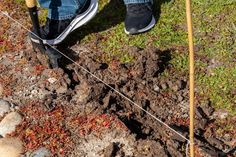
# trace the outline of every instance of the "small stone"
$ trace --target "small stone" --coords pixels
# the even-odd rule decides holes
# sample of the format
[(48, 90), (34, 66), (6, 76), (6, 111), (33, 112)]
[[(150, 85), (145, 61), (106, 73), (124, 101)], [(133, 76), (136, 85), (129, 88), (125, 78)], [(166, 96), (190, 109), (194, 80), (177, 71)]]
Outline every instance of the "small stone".
[(112, 143), (110, 145), (106, 147), (104, 153), (104, 157), (110, 157), (114, 156), (114, 153), (113, 153), (115, 149), (115, 145), (116, 144)]
[(186, 114), (182, 114), (182, 118), (188, 118), (188, 114), (184, 113)]
[[(72, 79), (70, 79), (68, 74), (64, 74), (64, 77), (63, 77), (65, 81), (68, 85), (70, 85), (72, 81), (70, 80)], [(75, 79), (74, 81), (76, 81)], [(72, 73), (72, 75), (73, 75), (73, 74)], [(77, 81), (78, 83), (78, 80)]]
[(224, 110), (219, 110), (213, 113), (213, 117), (220, 118), (220, 119), (224, 119), (228, 116), (228, 112)]
[(38, 94), (38, 91), (35, 89), (31, 91), (32, 96), (34, 96)]
[(55, 78), (50, 78), (49, 77), (48, 82), (52, 84), (58, 80)]
[(87, 82), (86, 81), (82, 81), (84, 82), (81, 82), (81, 84), (76, 86), (75, 88), (76, 92), (76, 94), (73, 98), (73, 99), (77, 99), (75, 100), (80, 103), (86, 101), (89, 96), (90, 92), (90, 87), (89, 87)]
[(173, 84), (171, 81), (167, 81), (167, 83), (168, 87), (172, 88)]
[(4, 100), (0, 100), (0, 117), (5, 116), (3, 115), (10, 111), (10, 103)]
[(0, 157), (20, 157), (22, 152), (23, 152), (23, 148), (22, 143), (21, 141), (15, 138), (1, 138), (0, 141)]
[(18, 107), (20, 106), (18, 106), (13, 107), (17, 110), (21, 109)]
[(160, 91), (160, 87), (159, 86), (155, 84), (154, 86), (154, 90), (155, 92), (159, 92)]
[(174, 94), (172, 94), (171, 97), (173, 100), (177, 100), (177, 96)]
[(178, 90), (181, 90), (185, 88), (186, 84), (187, 83), (183, 80), (178, 80), (176, 83), (178, 87)]
[(10, 106), (10, 111), (13, 112), (17, 111), (14, 109), (16, 108), (11, 107)]
[(231, 141), (232, 139), (231, 135), (229, 134), (224, 134), (223, 137), (224, 140), (227, 141)]
[(38, 149), (33, 152), (30, 156), (31, 157), (50, 157), (51, 155), (50, 151), (44, 147), (42, 147)]
[(150, 134), (151, 130), (151, 128), (150, 127), (147, 127), (143, 128), (142, 132), (145, 134), (148, 134), (146, 135)]
[(37, 78), (34, 76), (29, 79), (31, 80), (35, 80)]
[(56, 88), (56, 92), (59, 94), (63, 94), (67, 92), (68, 88), (65, 86), (60, 86), (57, 90)]
[(109, 93), (103, 100), (103, 108), (107, 108), (109, 104), (111, 98), (111, 94)]
[(178, 85), (173, 85), (172, 88), (173, 91), (177, 92), (179, 89)]
[(14, 130), (15, 132), (16, 126), (20, 124), (22, 120), (22, 116), (19, 113), (15, 112), (10, 112), (12, 113), (7, 114), (4, 119), (0, 122), (0, 135), (2, 135), (4, 137), (8, 134), (13, 132)]
[(167, 84), (166, 83), (162, 83), (161, 86), (161, 87), (163, 90), (167, 89)]
[(184, 98), (180, 95), (178, 95), (178, 101), (181, 102)]

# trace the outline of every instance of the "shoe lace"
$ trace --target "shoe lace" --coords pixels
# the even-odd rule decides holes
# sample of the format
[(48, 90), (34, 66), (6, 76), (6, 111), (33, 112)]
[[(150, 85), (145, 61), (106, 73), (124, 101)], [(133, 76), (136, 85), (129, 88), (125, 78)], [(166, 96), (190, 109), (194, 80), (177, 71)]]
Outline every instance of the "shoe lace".
[(148, 11), (151, 11), (151, 7), (150, 4), (136, 3), (138, 4), (128, 4), (128, 7), (127, 8), (130, 13), (137, 14), (144, 13)]

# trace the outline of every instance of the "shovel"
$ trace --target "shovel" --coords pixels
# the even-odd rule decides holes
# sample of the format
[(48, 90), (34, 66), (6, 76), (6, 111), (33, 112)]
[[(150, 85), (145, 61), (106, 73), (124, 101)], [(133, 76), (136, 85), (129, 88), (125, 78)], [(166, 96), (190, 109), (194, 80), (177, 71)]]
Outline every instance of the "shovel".
[(39, 43), (39, 44), (32, 42), (32, 44), (33, 48), (36, 53), (36, 56), (37, 58), (44, 66), (52, 68), (58, 68), (59, 66), (59, 61), (62, 57), (62, 55), (57, 52), (52, 46), (44, 44), (42, 40), (41, 39), (40, 26), (38, 16), (37, 5), (36, 0), (25, 0), (27, 5), (30, 17), (33, 25), (33, 29), (35, 30), (34, 34), (38, 37)]

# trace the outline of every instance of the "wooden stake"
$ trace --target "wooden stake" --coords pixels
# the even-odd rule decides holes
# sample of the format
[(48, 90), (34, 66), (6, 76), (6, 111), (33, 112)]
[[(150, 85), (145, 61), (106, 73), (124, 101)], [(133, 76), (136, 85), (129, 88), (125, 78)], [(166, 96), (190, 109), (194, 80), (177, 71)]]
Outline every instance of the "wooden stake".
[(189, 139), (190, 137), (190, 157), (194, 157), (194, 57), (193, 40), (192, 22), (191, 6), (191, 2), (190, 0), (186, 0), (186, 11), (187, 21), (188, 31), (189, 49), (189, 75), (190, 83), (189, 87), (190, 89), (189, 94), (190, 104), (190, 124), (189, 128), (190, 132)]

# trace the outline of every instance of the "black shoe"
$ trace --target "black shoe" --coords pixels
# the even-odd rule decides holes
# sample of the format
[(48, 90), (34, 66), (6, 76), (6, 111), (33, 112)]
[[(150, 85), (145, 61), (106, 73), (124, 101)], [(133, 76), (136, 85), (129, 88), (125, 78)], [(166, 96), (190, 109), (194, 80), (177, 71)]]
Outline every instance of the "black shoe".
[[(57, 38), (69, 25), (73, 19), (61, 20), (54, 20), (47, 18), (46, 23), (44, 26), (40, 27), (40, 34), (42, 39), (47, 40), (52, 40)], [(34, 35), (32, 34), (31, 36), (31, 40), (34, 42), (38, 43), (38, 38)], [(33, 30), (33, 32), (36, 32), (36, 30)]]
[[(56, 45), (60, 43), (73, 31), (81, 26), (85, 24), (89, 21), (96, 15), (98, 8), (98, 4), (97, 0), (87, 0), (87, 1), (83, 8), (79, 11), (77, 16), (71, 19), (63, 20), (54, 20), (47, 18), (46, 24), (40, 28), (41, 36), (42, 39), (44, 44)], [(31, 33), (30, 32), (30, 37), (33, 43), (39, 43), (38, 37)]]
[(152, 28), (155, 24), (156, 22), (152, 12), (152, 5), (149, 1), (148, 3), (140, 3), (130, 4), (126, 5), (126, 9), (127, 11), (125, 21), (125, 33), (128, 34), (136, 34), (141, 33), (147, 31)]

